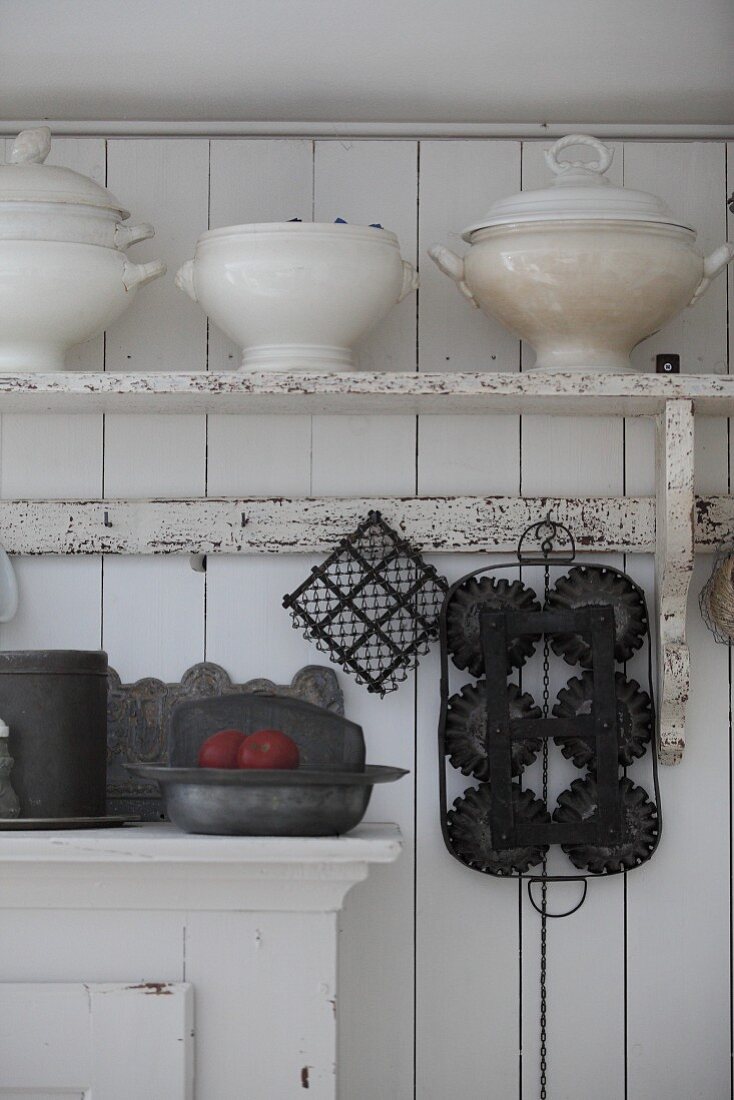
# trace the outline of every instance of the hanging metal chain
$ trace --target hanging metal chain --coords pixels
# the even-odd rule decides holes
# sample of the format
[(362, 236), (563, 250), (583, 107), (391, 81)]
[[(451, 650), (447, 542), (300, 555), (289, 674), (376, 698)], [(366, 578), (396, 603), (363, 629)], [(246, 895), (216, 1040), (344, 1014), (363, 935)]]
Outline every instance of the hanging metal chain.
[[(547, 1100), (547, 909), (547, 855), (542, 860), (541, 906), (540, 967), (540, 1014), (539, 1018), (540, 1046), (539, 1050), (540, 1058), (540, 1100)], [(544, 719), (548, 717), (550, 692), (549, 673), (549, 648), (548, 637), (544, 634), (543, 647), (543, 687), (542, 710)], [(542, 752), (542, 796), (544, 804), (548, 805), (548, 739), (544, 737)], [(544, 598), (547, 603), (550, 586), (549, 567), (547, 563), (544, 568)]]

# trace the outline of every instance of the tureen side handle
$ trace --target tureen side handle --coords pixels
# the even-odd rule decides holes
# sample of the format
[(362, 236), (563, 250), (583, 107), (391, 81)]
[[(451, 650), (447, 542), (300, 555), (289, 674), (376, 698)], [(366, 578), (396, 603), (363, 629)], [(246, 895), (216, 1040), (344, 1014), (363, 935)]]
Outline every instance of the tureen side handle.
[(705, 292), (714, 278), (721, 273), (734, 258), (734, 244), (726, 242), (704, 259), (703, 277), (689, 303), (689, 307), (695, 305)]
[(151, 238), (155, 236), (155, 228), (149, 223), (143, 223), (133, 226), (127, 226), (119, 222), (115, 227), (114, 240), (115, 247), (121, 251), (142, 240)]
[(176, 287), (185, 292), (194, 302), (198, 302), (193, 277), (194, 260), (187, 260), (181, 267), (176, 274), (174, 280)]
[(464, 278), (464, 260), (443, 245), (432, 245), (428, 251), (429, 255), (441, 271), (457, 283), (459, 290), (475, 307), (479, 309), (479, 303), (472, 293)]
[(161, 261), (153, 261), (143, 264), (135, 264), (125, 259), (123, 270), (123, 283), (128, 291), (143, 285), (165, 274), (167, 265)]
[(402, 259), (402, 267), (403, 277), (401, 289), (397, 301), (399, 303), (410, 293), (417, 290), (419, 286), (419, 276), (417, 271), (413, 265), (408, 261)]

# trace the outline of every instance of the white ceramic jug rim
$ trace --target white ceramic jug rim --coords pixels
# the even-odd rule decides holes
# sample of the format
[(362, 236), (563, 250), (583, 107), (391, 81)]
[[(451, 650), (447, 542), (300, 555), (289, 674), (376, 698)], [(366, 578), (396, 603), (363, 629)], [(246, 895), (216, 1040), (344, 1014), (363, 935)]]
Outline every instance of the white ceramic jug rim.
[(398, 238), (394, 233), (383, 228), (346, 223), (292, 222), (248, 223), (223, 227), (207, 231), (199, 237), (199, 242), (219, 238), (263, 235), (270, 234), (282, 236), (295, 235), (317, 236), (322, 235), (335, 238), (356, 239), (398, 247)]

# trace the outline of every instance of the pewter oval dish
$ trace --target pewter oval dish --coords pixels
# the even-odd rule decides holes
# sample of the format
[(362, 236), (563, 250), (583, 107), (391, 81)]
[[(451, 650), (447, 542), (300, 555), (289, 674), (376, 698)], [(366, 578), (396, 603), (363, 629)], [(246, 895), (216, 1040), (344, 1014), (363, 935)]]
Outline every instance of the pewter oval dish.
[(349, 769), (305, 766), (290, 770), (236, 769), (214, 769), (137, 764), (127, 764), (128, 770), (139, 778), (158, 781), (170, 820), (185, 832), (217, 835), (284, 836), (316, 836), (341, 835), (356, 827), (365, 814), (374, 784), (396, 781), (408, 773), (404, 770), (386, 766), (366, 765)]

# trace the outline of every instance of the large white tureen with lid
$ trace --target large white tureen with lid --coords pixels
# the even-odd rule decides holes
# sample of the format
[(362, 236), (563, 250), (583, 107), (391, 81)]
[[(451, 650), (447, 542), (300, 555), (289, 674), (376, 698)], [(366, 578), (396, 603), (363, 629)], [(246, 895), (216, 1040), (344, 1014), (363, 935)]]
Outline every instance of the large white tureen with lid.
[[(693, 305), (734, 256), (734, 244), (724, 244), (705, 259), (696, 245), (696, 232), (673, 215), (662, 199), (647, 193), (613, 185), (604, 174), (612, 161), (612, 151), (592, 137), (572, 134), (557, 141), (546, 154), (546, 162), (556, 177), (546, 189), (523, 192), (493, 204), (485, 218), (467, 228), (462, 237), (472, 245), (464, 260), (439, 244), (428, 251), (441, 270), (455, 280), (465, 297), (529, 342), (537, 351), (537, 370), (564, 371), (630, 372), (629, 352), (688, 305)], [(573, 145), (592, 146), (599, 157), (595, 162), (559, 161), (558, 153)]]
[(66, 349), (99, 333), (120, 316), (134, 298), (137, 287), (163, 274), (166, 266), (160, 261), (137, 265), (126, 259), (125, 248), (155, 234), (152, 225), (124, 226), (129, 214), (108, 190), (87, 177), (66, 168), (43, 164), (50, 150), (51, 135), (47, 126), (22, 132), (13, 144), (10, 163), (0, 166), (0, 372), (63, 370)]

